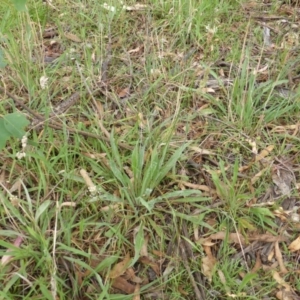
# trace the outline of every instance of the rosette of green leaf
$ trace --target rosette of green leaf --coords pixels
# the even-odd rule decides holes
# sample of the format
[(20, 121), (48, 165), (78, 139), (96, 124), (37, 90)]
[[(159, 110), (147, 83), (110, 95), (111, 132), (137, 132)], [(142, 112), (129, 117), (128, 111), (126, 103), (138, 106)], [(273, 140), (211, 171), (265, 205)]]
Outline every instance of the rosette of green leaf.
[[(172, 146), (168, 143), (162, 143), (158, 142), (151, 146), (150, 141), (137, 141), (136, 145), (128, 158), (119, 152), (118, 146), (114, 136), (112, 133), (110, 142), (112, 147), (109, 148), (103, 144), (109, 163), (109, 173), (110, 178), (107, 177), (108, 173), (94, 166), (94, 170), (99, 170), (104, 176), (104, 182), (111, 182), (113, 181), (120, 194), (120, 198), (113, 196), (109, 191), (105, 191), (101, 186), (101, 200), (106, 200), (116, 202), (128, 203), (134, 210), (138, 207), (142, 206), (146, 208), (148, 212), (152, 211), (156, 203), (169, 201), (184, 202), (191, 202), (208, 201), (207, 197), (203, 197), (201, 192), (196, 190), (183, 190), (167, 192), (160, 196), (155, 193), (165, 180), (176, 177), (176, 164), (184, 158), (184, 152), (190, 143), (185, 143), (174, 150)], [(130, 167), (132, 179), (129, 177), (125, 170), (124, 166)]]

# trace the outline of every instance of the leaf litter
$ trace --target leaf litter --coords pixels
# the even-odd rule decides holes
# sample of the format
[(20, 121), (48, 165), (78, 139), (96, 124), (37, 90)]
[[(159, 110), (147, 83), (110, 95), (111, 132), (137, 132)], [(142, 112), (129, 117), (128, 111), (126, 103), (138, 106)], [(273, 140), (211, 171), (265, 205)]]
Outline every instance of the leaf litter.
[[(189, 124), (179, 124), (173, 136), (190, 140), (197, 140), (200, 144), (189, 147), (187, 163), (180, 166), (180, 180), (169, 179), (151, 195), (164, 194), (171, 188), (182, 192), (190, 189), (203, 191), (206, 197), (203, 207), (199, 208), (200, 199), (191, 198), (190, 202), (183, 197), (167, 197), (167, 204), (158, 201), (152, 208), (158, 211), (158, 216), (153, 215), (147, 222), (146, 211), (139, 208), (146, 213), (131, 226), (128, 220), (124, 221), (124, 214), (130, 216), (131, 207), (123, 202), (124, 191), (93, 176), (97, 172), (81, 169), (76, 175), (81, 175), (92, 199), (97, 196), (105, 198), (106, 189), (113, 194), (116, 203), (103, 202), (100, 211), (110, 218), (112, 227), (89, 237), (100, 248), (108, 249), (106, 257), (113, 257), (113, 242), (110, 248), (105, 244), (114, 233), (119, 223), (129, 230), (121, 256), (104, 271), (98, 271), (111, 285), (111, 293), (132, 294), (135, 300), (148, 296), (163, 300), (164, 291), (142, 288), (161, 279), (160, 286), (167, 287), (167, 280), (175, 276), (180, 264), (185, 269), (192, 292), (184, 285), (178, 287), (178, 292), (185, 297), (196, 299), (204, 299), (205, 290), (212, 289), (217, 277), (225, 288), (220, 295), (232, 298), (248, 296), (245, 292), (234, 291), (222, 269), (221, 248), (230, 243), (232, 253), (227, 258), (230, 262), (248, 266), (239, 276), (240, 281), (254, 274), (272, 277), (278, 285), (268, 294), (279, 299), (297, 299), (299, 293), (293, 281), (287, 282), (288, 278), (283, 276), (297, 271), (297, 257), (288, 255), (299, 252), (298, 222), (291, 223), (288, 215), (299, 211), (292, 197), (298, 197), (298, 161), (288, 157), (299, 153), (287, 150), (285, 156), (278, 156), (279, 146), (270, 142), (260, 131), (272, 135), (282, 143), (298, 141), (299, 124), (283, 119), (261, 122), (265, 117), (261, 111), (261, 119), (255, 119), (261, 127), (253, 133), (246, 126), (230, 128), (226, 122), (214, 117), (214, 111), (225, 108), (229, 90), (234, 89), (236, 82), (234, 75), (242, 76), (235, 62), (212, 62), (200, 45), (191, 56), (176, 53), (172, 48), (161, 51), (162, 44), (167, 45), (167, 39), (162, 42), (149, 37), (151, 46), (142, 43), (125, 45), (136, 70), (141, 71), (147, 54), (144, 46), (155, 48), (158, 60), (166, 62), (165, 67), (156, 66), (149, 68), (149, 80), (156, 83), (156, 90), (173, 100), (178, 92), (187, 97), (192, 93), (190, 104), (182, 113), (196, 115)], [(268, 57), (274, 57), (277, 51), (285, 50), (290, 54), (284, 59), (292, 61), (299, 43), (292, 29), (296, 23), (287, 17), (262, 13), (256, 2), (243, 3), (244, 14), (253, 14), (255, 28), (261, 30), (263, 41), (251, 50), (253, 59), (248, 66), (257, 77), (255, 87), (263, 89), (268, 80), (275, 78), (276, 70)], [(126, 137), (131, 128), (131, 124), (120, 124), (122, 119), (127, 118), (134, 124), (138, 122), (140, 131), (146, 131), (149, 123), (144, 113), (127, 99), (137, 101), (145, 94), (154, 92), (147, 84), (139, 86), (128, 82), (131, 75), (122, 62), (112, 61), (105, 91), (100, 92), (107, 98), (101, 105), (101, 117), (121, 136)], [(52, 63), (64, 53), (60, 43), (43, 41), (44, 57), (42, 61)], [(230, 197), (236, 202), (244, 203), (239, 208), (241, 214), (234, 215), (237, 227), (231, 227), (221, 222), (220, 211), (232, 213)], [(163, 108), (157, 107), (153, 120), (166, 121), (165, 127), (173, 125), (167, 120), (176, 112), (171, 104)], [(292, 68), (284, 88), (291, 92), (300, 81), (296, 68)], [(173, 81), (174, 69), (168, 70), (168, 62), (177, 63), (179, 58), (178, 70), (187, 74), (180, 84)], [(218, 30), (214, 27), (207, 26), (206, 41), (208, 49), (213, 50)], [(150, 7), (143, 4), (122, 7), (133, 18)], [(110, 168), (110, 161), (103, 162), (105, 157), (91, 151), (85, 155)], [(66, 32), (63, 37), (70, 43), (81, 44), (82, 40), (75, 34)], [(49, 39), (57, 36), (57, 30), (52, 28), (42, 36)], [(124, 170), (128, 179), (132, 179), (133, 170), (125, 165)], [(281, 202), (289, 202), (289, 209), (277, 210)], [(288, 6), (278, 8), (279, 15), (284, 11), (294, 15)], [(117, 8), (104, 3), (102, 7), (114, 13)], [(3, 256), (2, 264), (9, 264), (13, 257)], [(167, 247), (161, 246), (158, 242), (165, 234)], [(106, 259), (101, 256), (94, 267), (99, 267)], [(253, 285), (247, 290), (249, 294), (258, 292)], [(287, 30), (280, 27), (280, 23), (287, 23), (291, 28)], [(199, 64), (199, 59), (208, 61), (209, 67)], [(274, 34), (282, 33), (281, 40), (276, 41)], [(85, 117), (81, 116), (75, 121), (84, 124)], [(60, 93), (54, 102), (59, 102), (65, 93)], [(176, 215), (181, 225), (171, 223)], [(76, 231), (72, 238), (74, 242), (80, 239)], [(225, 58), (231, 46), (223, 48)], [(84, 282), (86, 273), (81, 273), (80, 283)], [(239, 184), (247, 187), (244, 191), (237, 188)], [(202, 271), (193, 272), (194, 264)], [(144, 156), (151, 157), (151, 147)], [(88, 246), (83, 244), (82, 248), (88, 253)], [(82, 56), (81, 49), (74, 55)], [(191, 66), (196, 72), (187, 72)], [(60, 81), (61, 90), (67, 91)], [(124, 180), (118, 172), (118, 180)], [(66, 88), (73, 90), (76, 85), (71, 86)], [(15, 245), (21, 248), (22, 241)], [(243, 118), (243, 114), (232, 118)], [(283, 230), (275, 226), (279, 223)], [(100, 85), (94, 82), (95, 89)], [(41, 83), (41, 89), (47, 85)], [(263, 98), (269, 98), (262, 92)], [(96, 190), (99, 184), (102, 190)], [(247, 84), (242, 87), (247, 91)], [(139, 24), (141, 31), (144, 25)], [(68, 272), (73, 272), (69, 266)], [(251, 213), (249, 218), (244, 216)]]

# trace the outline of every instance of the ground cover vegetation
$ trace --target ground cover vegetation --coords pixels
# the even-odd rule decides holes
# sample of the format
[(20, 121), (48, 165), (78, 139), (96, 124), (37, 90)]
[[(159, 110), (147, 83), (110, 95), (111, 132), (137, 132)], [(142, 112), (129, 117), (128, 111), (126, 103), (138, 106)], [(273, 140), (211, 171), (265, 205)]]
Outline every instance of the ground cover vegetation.
[(0, 72), (1, 76), (0, 91), (0, 217), (0, 299), (284, 299), (300, 299), (299, 260), (300, 239), (299, 176), (299, 70), (299, 4), (295, 1), (247, 1), (197, 0), (105, 1), (16, 1), (2, 0), (0, 4)]

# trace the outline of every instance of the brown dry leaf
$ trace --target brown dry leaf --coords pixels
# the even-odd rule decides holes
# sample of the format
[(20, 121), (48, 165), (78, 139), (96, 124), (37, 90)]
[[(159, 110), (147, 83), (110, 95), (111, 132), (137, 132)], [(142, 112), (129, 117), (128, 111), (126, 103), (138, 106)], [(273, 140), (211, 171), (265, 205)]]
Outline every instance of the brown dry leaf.
[(127, 280), (130, 280), (131, 282), (138, 283), (142, 283), (143, 280), (135, 275), (135, 273), (133, 269), (134, 268), (130, 268), (128, 269), (127, 269), (123, 277)]
[(70, 33), (65, 33), (65, 37), (70, 40), (74, 42), (79, 43), (81, 42), (81, 39), (74, 34)]
[(76, 279), (78, 286), (81, 286), (85, 277), (88, 276), (89, 276), (90, 272), (90, 271), (83, 272), (80, 270), (78, 269), (80, 268), (76, 268), (75, 272), (76, 276)]
[(276, 298), (280, 300), (295, 300), (298, 299), (293, 296), (293, 293), (290, 292), (285, 290), (280, 290), (282, 291), (278, 291), (276, 294)]
[(202, 114), (210, 114), (212, 112), (211, 107), (211, 105), (209, 104), (205, 104), (201, 105), (198, 109), (197, 107), (197, 112), (200, 112)]
[(225, 73), (223, 68), (220, 68), (218, 72), (221, 77), (225, 77)]
[(118, 92), (118, 97), (121, 99), (123, 99), (129, 96), (130, 94), (130, 87), (127, 87), (123, 89)]
[(180, 181), (180, 185), (181, 184), (185, 186), (190, 188), (199, 190), (211, 193), (216, 194), (216, 191), (205, 185), (201, 185), (188, 182), (182, 181)]
[(260, 257), (260, 253), (258, 252), (257, 251), (256, 257), (256, 261), (254, 266), (251, 271), (251, 273), (256, 273), (262, 266), (262, 262)]
[(126, 173), (130, 179), (131, 182), (133, 182), (134, 177), (134, 173), (132, 171), (129, 166), (124, 166), (123, 168)]
[(215, 89), (208, 87), (205, 87), (197, 89), (199, 90), (203, 93), (215, 93), (216, 92)]
[(157, 250), (152, 250), (152, 253), (157, 256), (161, 257), (165, 257), (165, 253)]
[(278, 266), (278, 262), (276, 261), (270, 265), (266, 265), (264, 264), (262, 265), (262, 269), (264, 272), (268, 272), (277, 270)]
[(251, 179), (251, 183), (252, 185), (256, 183), (259, 179), (265, 172), (265, 171), (269, 169), (269, 167), (267, 167), (263, 169), (254, 175)]
[[(22, 180), (21, 179), (17, 179), (12, 185), (9, 189), (9, 192), (12, 193), (16, 191), (20, 191), (21, 189), (22, 184)], [(0, 183), (4, 183), (3, 184), (7, 183), (5, 179), (4, 179), (5, 172), (4, 172), (0, 175), (3, 175), (3, 177), (1, 180), (0, 178)]]
[(200, 229), (198, 225), (194, 224), (193, 225), (193, 229), (194, 237), (195, 241), (199, 240), (199, 231)]
[(161, 274), (160, 273), (160, 269), (158, 264), (152, 261), (151, 261), (149, 257), (144, 257), (146, 256), (139, 258), (139, 262), (140, 262), (151, 267), (156, 274), (157, 275)]
[(110, 272), (108, 277), (113, 279), (118, 277), (124, 274), (127, 268), (130, 263), (131, 260), (130, 255), (131, 254), (127, 253), (123, 261), (120, 262), (116, 264)]
[(201, 155), (216, 155), (215, 153), (210, 150), (200, 148), (195, 146), (190, 146), (192, 147), (188, 147), (192, 150), (200, 154)]
[(287, 238), (283, 236), (275, 236), (268, 234), (260, 234), (262, 235), (257, 235), (249, 238), (250, 241), (255, 241), (272, 242), (283, 242), (287, 240)]
[[(11, 255), (3, 255), (1, 261), (1, 265), (3, 266), (7, 264), (12, 260), (13, 256)], [(20, 247), (23, 241), (23, 238), (19, 236), (20, 237), (17, 237), (13, 244), (14, 247)], [(7, 253), (11, 252), (12, 249), (7, 249)]]
[(300, 236), (298, 236), (288, 247), (288, 249), (292, 252), (294, 252), (300, 250)]
[(275, 254), (275, 252), (273, 248), (268, 255), (267, 257), (267, 261), (269, 262), (272, 262)]
[(242, 244), (242, 245), (246, 244), (246, 242), (244, 238), (241, 234), (235, 233), (231, 233), (228, 235), (224, 232), (222, 231), (211, 235), (209, 238), (213, 240), (216, 239), (224, 240), (224, 239), (228, 237), (229, 241), (230, 242), (238, 244)]
[(188, 296), (189, 294), (187, 291), (186, 292), (182, 286), (179, 286), (178, 289), (179, 293), (184, 296)]
[(279, 247), (279, 243), (277, 240), (275, 243), (275, 248), (274, 246), (275, 251), (275, 255), (276, 259), (278, 262), (280, 267), (280, 271), (284, 274), (288, 273), (288, 271), (285, 266), (283, 261), (282, 254)]
[(140, 285), (138, 284), (135, 286), (134, 295), (132, 299), (133, 300), (140, 300), (141, 299), (140, 296)]
[(93, 104), (95, 105), (96, 109), (96, 114), (98, 115), (99, 119), (101, 119), (104, 113), (104, 108), (101, 102), (99, 101), (94, 101)]
[(212, 256), (210, 257), (207, 256), (202, 259), (202, 264), (201, 266), (202, 272), (204, 275), (209, 281), (210, 283), (212, 280), (213, 270), (215, 265), (216, 265), (217, 260), (213, 257)]
[(281, 206), (280, 208), (273, 211), (274, 216), (279, 217), (282, 222), (286, 222), (288, 217), (288, 213), (285, 212)]
[(292, 291), (292, 289), (290, 285), (286, 283), (282, 277), (281, 277), (277, 271), (273, 271), (273, 277), (276, 282), (282, 287), (284, 287), (286, 291)]
[(212, 242), (211, 239), (212, 238), (199, 238), (201, 239), (197, 240), (197, 243), (201, 244), (202, 246), (206, 246), (211, 247), (215, 245), (217, 243)]
[(255, 160), (257, 162), (268, 156), (273, 149), (274, 149), (274, 145), (269, 145), (267, 148), (263, 149), (260, 153), (256, 155)]
[(106, 153), (88, 152), (81, 152), (81, 154), (92, 159), (101, 159), (106, 157), (107, 155)]
[(292, 125), (280, 126), (275, 126), (271, 131), (271, 132), (282, 133), (286, 133), (291, 130), (298, 131), (299, 128), (299, 124), (297, 123), (296, 125)]
[(239, 167), (238, 171), (239, 169), (239, 172), (243, 172), (249, 169), (252, 165), (252, 164), (248, 165), (247, 165)]
[(112, 280), (112, 285), (113, 287), (122, 291), (127, 294), (131, 294), (134, 293), (135, 289), (135, 286), (130, 283), (125, 279), (121, 277), (118, 277)]

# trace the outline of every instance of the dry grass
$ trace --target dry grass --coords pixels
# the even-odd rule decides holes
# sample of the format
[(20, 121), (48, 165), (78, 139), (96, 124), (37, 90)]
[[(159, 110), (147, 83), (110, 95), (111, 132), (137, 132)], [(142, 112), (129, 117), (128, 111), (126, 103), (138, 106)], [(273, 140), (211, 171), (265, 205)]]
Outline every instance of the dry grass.
[[(263, 299), (298, 299), (300, 286), (298, 276), (298, 197), (299, 107), (298, 94), (299, 73), (297, 18), (298, 8), (287, 4), (228, 1), (143, 1), (144, 7), (137, 7), (135, 3), (112, 1), (105, 7), (97, 1), (65, 3), (61, 1), (51, 1), (53, 6), (28, 0), (26, 12), (18, 12), (0, 3), (0, 12), (4, 12), (1, 30), (1, 47), (8, 66), (1, 69), (2, 87), (23, 99), (23, 107), (2, 94), (0, 109), (2, 115), (20, 109), (31, 121), (35, 116), (24, 110), (25, 106), (47, 119), (41, 125), (28, 128), (29, 141), (25, 149), (26, 157), (19, 161), (15, 156), (21, 147), (13, 138), (1, 152), (1, 217), (0, 244), (2, 255), (0, 279), (2, 287), (0, 299), (228, 299), (232, 298)], [(81, 97), (63, 111), (67, 99), (79, 92)], [(40, 82), (41, 77), (48, 78), (47, 87), (43, 89)]]

